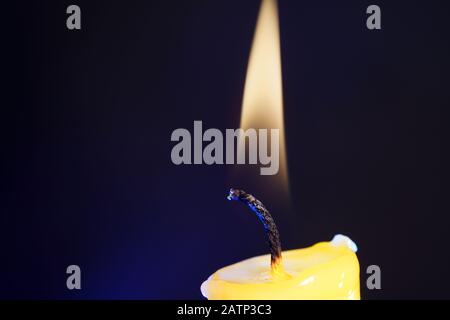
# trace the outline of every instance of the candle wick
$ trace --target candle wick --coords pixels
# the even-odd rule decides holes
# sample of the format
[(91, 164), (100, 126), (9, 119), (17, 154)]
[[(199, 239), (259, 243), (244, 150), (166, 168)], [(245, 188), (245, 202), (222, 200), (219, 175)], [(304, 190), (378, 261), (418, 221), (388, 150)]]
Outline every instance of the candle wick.
[(281, 243), (278, 229), (272, 216), (263, 203), (250, 194), (249, 194), (242, 190), (230, 188), (228, 200), (239, 200), (248, 206), (257, 216), (263, 225), (267, 236), (271, 257), (271, 271), (273, 276), (286, 275), (281, 263), (282, 261), (282, 254)]

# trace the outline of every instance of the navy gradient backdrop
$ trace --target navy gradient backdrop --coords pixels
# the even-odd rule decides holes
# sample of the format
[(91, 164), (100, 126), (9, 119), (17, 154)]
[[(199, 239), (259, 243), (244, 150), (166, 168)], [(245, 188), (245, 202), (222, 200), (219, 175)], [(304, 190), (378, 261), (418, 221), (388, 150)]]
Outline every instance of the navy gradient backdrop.
[[(244, 206), (226, 201), (225, 196), (230, 186), (239, 186), (262, 198), (278, 221), (284, 248), (298, 248), (329, 239), (336, 233), (348, 234), (359, 246), (363, 299), (417, 298), (450, 298), (450, 256), (448, 248), (449, 207), (443, 179), (446, 117), (450, 95), (448, 1), (376, 1), (382, 9), (382, 31), (368, 31), (365, 26), (365, 10), (371, 1), (308, 1), (280, 0), (280, 14), (287, 142), (292, 203), (288, 205), (271, 188), (271, 180), (258, 177), (244, 179), (230, 166), (174, 166), (170, 159), (172, 130), (181, 127), (192, 130), (193, 120), (203, 120), (204, 126), (223, 129), (238, 127), (245, 72), (258, 9), (259, 0), (235, 1), (79, 1), (75, 2), (82, 8), (82, 31), (68, 31), (65, 26), (67, 1), (36, 1), (2, 4), (2, 32), (3, 78), (0, 119), (2, 147), (0, 245), (0, 297), (15, 299), (163, 299), (202, 298), (198, 287), (207, 276), (220, 267), (267, 251), (261, 224)], [(382, 268), (382, 291), (365, 290), (365, 268), (374, 263)], [(67, 291), (65, 267), (74, 263), (82, 268), (82, 291)]]

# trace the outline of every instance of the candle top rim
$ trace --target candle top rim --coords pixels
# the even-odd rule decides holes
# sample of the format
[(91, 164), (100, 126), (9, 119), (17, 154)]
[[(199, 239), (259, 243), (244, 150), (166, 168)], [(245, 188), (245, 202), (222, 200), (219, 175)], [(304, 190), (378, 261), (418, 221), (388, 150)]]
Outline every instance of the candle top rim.
[(269, 254), (260, 255), (240, 261), (222, 268), (212, 275), (208, 280), (230, 283), (231, 284), (260, 284), (277, 282), (282, 281), (289, 281), (305, 276), (317, 267), (321, 268), (325, 265), (335, 263), (337, 259), (356, 258), (357, 245), (348, 237), (338, 234), (331, 241), (320, 242), (306, 248), (287, 250), (282, 252), (283, 258), (283, 266), (286, 272), (290, 277), (280, 280), (275, 280), (271, 277), (270, 270), (270, 263)]

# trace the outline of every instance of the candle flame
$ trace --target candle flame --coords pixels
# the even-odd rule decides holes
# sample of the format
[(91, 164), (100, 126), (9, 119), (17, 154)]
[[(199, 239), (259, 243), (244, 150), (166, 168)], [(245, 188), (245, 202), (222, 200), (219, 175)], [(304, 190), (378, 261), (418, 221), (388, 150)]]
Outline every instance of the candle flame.
[(252, 45), (247, 71), (244, 92), (241, 116), (241, 122), (240, 126), (245, 130), (250, 128), (261, 129), (279, 129), (279, 160), (280, 166), (278, 174), (278, 178), (281, 185), (288, 189), (287, 163), (286, 156), (283, 111), (282, 74), (280, 40), (277, 0), (262, 0), (261, 6)]

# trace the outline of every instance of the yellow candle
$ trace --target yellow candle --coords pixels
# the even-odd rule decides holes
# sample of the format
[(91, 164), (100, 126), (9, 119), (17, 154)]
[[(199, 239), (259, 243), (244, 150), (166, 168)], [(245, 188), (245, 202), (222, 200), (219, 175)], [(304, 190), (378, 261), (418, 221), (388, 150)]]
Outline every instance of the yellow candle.
[[(331, 242), (321, 242), (307, 248), (281, 252), (278, 233), (270, 215), (262, 204), (252, 196), (242, 191), (231, 189), (230, 194), (232, 198), (236, 191), (241, 193), (232, 200), (240, 200), (248, 204), (251, 209), (256, 212), (263, 223), (268, 234), (271, 254), (251, 258), (220, 269), (209, 277), (201, 286), (201, 292), (207, 298), (213, 300), (220, 300), (231, 299), (242, 300), (265, 299), (269, 300), (290, 299), (349, 299), (353, 300), (360, 299), (359, 270), (359, 263), (355, 253), (357, 249), (356, 244), (344, 235), (336, 235)], [(241, 198), (242, 192), (246, 198)], [(256, 202), (252, 202), (253, 198)]]

